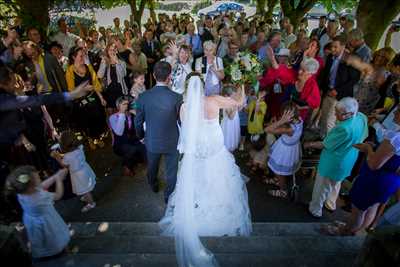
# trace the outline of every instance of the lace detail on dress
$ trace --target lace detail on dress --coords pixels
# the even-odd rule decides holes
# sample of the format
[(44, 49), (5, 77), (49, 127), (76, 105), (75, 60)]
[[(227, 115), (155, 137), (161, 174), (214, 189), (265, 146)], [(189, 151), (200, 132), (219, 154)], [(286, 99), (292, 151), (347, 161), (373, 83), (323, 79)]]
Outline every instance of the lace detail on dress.
[[(196, 159), (193, 168), (194, 194), (193, 198), (194, 216), (197, 223), (197, 231), (200, 236), (221, 236), (225, 235), (230, 236), (249, 235), (252, 229), (250, 211), (248, 205), (248, 196), (245, 182), (243, 178), (232, 154), (225, 148), (222, 130), (218, 118), (206, 121), (203, 131), (199, 136), (194, 154)], [(174, 219), (175, 205), (175, 200), (180, 198), (174, 194), (170, 198), (165, 216), (160, 222), (163, 235), (173, 235), (175, 227)], [(181, 181), (186, 178), (180, 176), (180, 171), (178, 171), (178, 178), (175, 191), (176, 193), (181, 186)]]

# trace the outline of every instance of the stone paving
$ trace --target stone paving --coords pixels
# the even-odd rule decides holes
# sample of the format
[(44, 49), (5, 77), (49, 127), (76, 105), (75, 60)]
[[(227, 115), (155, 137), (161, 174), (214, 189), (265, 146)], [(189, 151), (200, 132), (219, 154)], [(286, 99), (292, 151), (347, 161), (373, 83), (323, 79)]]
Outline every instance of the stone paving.
[[(124, 222), (132, 221), (137, 222), (156, 222), (163, 216), (165, 205), (163, 201), (162, 192), (156, 194), (152, 192), (147, 184), (145, 176), (146, 171), (144, 165), (139, 165), (135, 177), (125, 177), (121, 175), (121, 170), (120, 159), (113, 155), (110, 145), (104, 148), (88, 152), (88, 160), (98, 176), (97, 184), (94, 193), (97, 204), (96, 208), (85, 214), (80, 213), (82, 205), (76, 197), (60, 201), (55, 205), (66, 221), (71, 222), (99, 221)], [(249, 196), (249, 203), (252, 215), (252, 221), (257, 222), (324, 222), (336, 220), (342, 220), (346, 217), (346, 213), (339, 209), (333, 213), (324, 212), (324, 216), (319, 220), (311, 217), (307, 211), (307, 204), (310, 199), (313, 181), (310, 177), (305, 179), (297, 178), (300, 185), (300, 200), (297, 204), (288, 200), (275, 198), (267, 195), (267, 186), (263, 184), (258, 176), (253, 174), (249, 174), (245, 165), (243, 157), (237, 156), (237, 161), (244, 174), (251, 178), (247, 185)]]

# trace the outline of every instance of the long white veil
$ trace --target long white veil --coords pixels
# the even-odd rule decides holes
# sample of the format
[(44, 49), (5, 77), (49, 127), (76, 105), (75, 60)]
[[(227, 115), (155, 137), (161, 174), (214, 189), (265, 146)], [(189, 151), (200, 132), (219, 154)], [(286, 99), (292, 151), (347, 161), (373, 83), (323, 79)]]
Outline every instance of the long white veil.
[(193, 76), (189, 79), (183, 114), (180, 140), (178, 148), (184, 155), (180, 163), (175, 194), (173, 223), (174, 227), (176, 254), (178, 263), (180, 267), (206, 267), (219, 266), (213, 254), (206, 249), (202, 244), (198, 235), (195, 214), (195, 200), (194, 195), (195, 176), (194, 164), (196, 160), (196, 155), (199, 151), (201, 144), (203, 126), (205, 122), (204, 109), (204, 98), (205, 96), (201, 79), (197, 76)]

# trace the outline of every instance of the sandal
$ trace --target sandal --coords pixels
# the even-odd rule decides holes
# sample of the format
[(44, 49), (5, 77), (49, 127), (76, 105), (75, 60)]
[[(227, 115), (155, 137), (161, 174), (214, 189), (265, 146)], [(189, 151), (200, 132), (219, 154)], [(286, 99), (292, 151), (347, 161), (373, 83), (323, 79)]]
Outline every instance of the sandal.
[(268, 194), (274, 197), (283, 198), (287, 198), (288, 192), (285, 190), (280, 189), (278, 190), (268, 190)]
[(268, 179), (268, 178), (263, 180), (263, 184), (264, 183), (268, 185), (274, 185), (279, 186), (279, 181), (275, 176), (274, 178)]
[(83, 213), (85, 213), (92, 209), (96, 207), (96, 203), (94, 201), (93, 203), (89, 203), (82, 208), (81, 211)]

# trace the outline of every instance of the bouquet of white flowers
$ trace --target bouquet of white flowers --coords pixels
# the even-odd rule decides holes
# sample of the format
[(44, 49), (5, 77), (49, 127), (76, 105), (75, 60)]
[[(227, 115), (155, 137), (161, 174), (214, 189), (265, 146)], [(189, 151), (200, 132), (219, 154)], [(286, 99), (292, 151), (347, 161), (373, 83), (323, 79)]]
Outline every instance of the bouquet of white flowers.
[(237, 58), (229, 65), (225, 69), (225, 75), (230, 78), (231, 82), (235, 84), (248, 84), (256, 86), (257, 82), (257, 77), (262, 74), (263, 69), (261, 64), (258, 59), (257, 56), (249, 52), (245, 51), (239, 53)]

